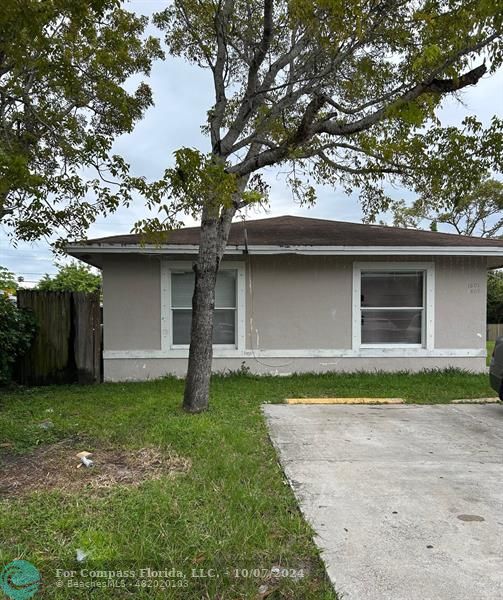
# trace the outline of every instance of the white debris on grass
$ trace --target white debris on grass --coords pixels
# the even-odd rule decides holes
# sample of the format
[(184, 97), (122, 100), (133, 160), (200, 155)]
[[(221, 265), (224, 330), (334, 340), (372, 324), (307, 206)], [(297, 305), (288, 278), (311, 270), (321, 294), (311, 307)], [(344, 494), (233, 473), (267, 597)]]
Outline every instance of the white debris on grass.
[(87, 553), (84, 551), (80, 549), (77, 549), (76, 552), (76, 560), (79, 562), (83, 562), (87, 557)]

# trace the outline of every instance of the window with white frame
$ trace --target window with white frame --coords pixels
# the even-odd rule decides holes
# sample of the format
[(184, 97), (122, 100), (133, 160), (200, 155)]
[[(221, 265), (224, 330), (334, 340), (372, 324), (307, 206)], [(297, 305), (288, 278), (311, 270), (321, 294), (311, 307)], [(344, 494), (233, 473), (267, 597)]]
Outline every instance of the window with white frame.
[(375, 263), (368, 265), (359, 265), (355, 270), (354, 326), (356, 327), (356, 344), (361, 347), (388, 346), (429, 347), (432, 342), (433, 312), (432, 265), (392, 265), (388, 267)]
[[(213, 345), (237, 346), (237, 270), (233, 269), (219, 270), (216, 283), (213, 334)], [(190, 344), (191, 323), (192, 315), (192, 298), (195, 281), (194, 271), (172, 271), (171, 273), (171, 307), (172, 341), (173, 346), (185, 346)]]

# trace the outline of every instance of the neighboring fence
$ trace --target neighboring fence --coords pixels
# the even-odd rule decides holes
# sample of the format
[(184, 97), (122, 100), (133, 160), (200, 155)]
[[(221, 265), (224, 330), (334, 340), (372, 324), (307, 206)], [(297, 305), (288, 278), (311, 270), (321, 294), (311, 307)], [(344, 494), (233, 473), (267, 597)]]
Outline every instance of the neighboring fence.
[(99, 293), (67, 292), (51, 292), (31, 290), (18, 290), (17, 295), (18, 306), (30, 309), (34, 313), (38, 326), (35, 338), (29, 351), (16, 365), (15, 378), (19, 383), (27, 385), (41, 385), (53, 383), (93, 383), (101, 381), (101, 314)]
[(487, 332), (486, 330), (487, 338), (486, 336), (487, 341), (495, 341), (497, 337), (503, 336), (503, 323), (498, 323), (500, 324), (487, 324)]

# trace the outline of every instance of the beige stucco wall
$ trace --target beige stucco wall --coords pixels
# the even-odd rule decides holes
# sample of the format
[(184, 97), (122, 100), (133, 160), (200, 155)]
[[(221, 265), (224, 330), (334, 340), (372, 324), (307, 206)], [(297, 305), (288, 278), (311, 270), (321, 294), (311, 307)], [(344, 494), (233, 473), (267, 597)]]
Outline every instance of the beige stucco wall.
[(103, 311), (104, 333), (104, 350), (142, 350), (161, 349), (160, 321), (160, 262), (158, 257), (127, 255), (106, 255), (103, 261)]
[[(395, 370), (405, 369), (412, 370), (449, 366), (479, 370), (484, 370), (484, 359), (480, 357), (376, 357), (337, 357), (331, 358), (299, 357), (284, 359), (280, 356), (258, 360), (252, 354), (257, 350), (350, 350), (352, 346), (352, 288), (353, 262), (398, 261), (397, 257), (356, 257), (277, 255), (273, 256), (239, 256), (239, 260), (246, 262), (246, 358), (215, 358), (214, 370), (239, 368), (244, 360), (249, 368), (258, 372), (280, 372), (372, 369)], [(159, 256), (121, 255), (106, 257), (103, 268), (104, 284), (104, 350), (135, 351), (161, 350), (161, 272)], [(483, 349), (485, 345), (486, 262), (484, 258), (454, 257), (406, 257), (403, 261), (422, 262), (435, 262), (435, 349)], [(133, 358), (105, 358), (105, 375), (107, 379), (143, 379), (169, 373), (184, 374), (186, 358)]]
[[(354, 262), (394, 262), (400, 260), (393, 256), (383, 257), (349, 257), (327, 256), (323, 257), (283, 255), (279, 256), (250, 256), (247, 278), (247, 347), (266, 349), (304, 349), (313, 348), (336, 349), (350, 349), (352, 344), (351, 322), (352, 318), (352, 278)], [(484, 258), (456, 257), (403, 257), (402, 262), (435, 262), (435, 347), (440, 349), (485, 348), (486, 292), (486, 264)]]
[(435, 329), (435, 348), (485, 348), (486, 338), (486, 290), (487, 274), (485, 258), (453, 257), (443, 257), (436, 260)]
[(247, 348), (260, 349), (306, 349), (311, 348), (342, 349), (351, 347), (352, 281), (352, 262), (346, 258), (327, 256), (312, 257), (289, 255), (274, 256), (251, 256), (247, 265), (247, 296), (246, 300), (247, 324)]

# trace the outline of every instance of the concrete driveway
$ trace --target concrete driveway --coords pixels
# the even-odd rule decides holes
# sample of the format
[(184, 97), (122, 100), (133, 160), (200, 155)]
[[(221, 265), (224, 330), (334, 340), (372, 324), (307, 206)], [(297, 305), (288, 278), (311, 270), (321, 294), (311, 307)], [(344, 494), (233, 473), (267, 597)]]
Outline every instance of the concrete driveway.
[(298, 406), (268, 405), (264, 407), (273, 442), (279, 452), (281, 462), (305, 516), (313, 527), (330, 577), (341, 599), (353, 600), (501, 600), (503, 596), (503, 405), (481, 405)]

